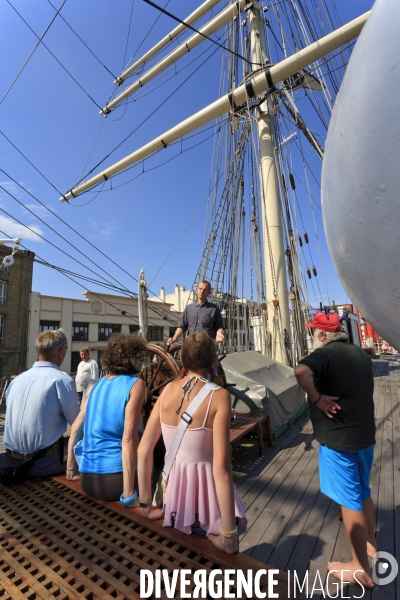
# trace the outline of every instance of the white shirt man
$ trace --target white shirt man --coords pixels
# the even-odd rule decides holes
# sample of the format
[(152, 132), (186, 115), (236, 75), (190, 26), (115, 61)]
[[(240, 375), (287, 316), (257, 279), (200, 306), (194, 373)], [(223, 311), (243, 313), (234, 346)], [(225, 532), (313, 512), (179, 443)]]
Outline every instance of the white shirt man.
[(75, 381), (78, 397), (79, 404), (81, 402), (84, 391), (86, 387), (91, 380), (98, 380), (99, 376), (99, 372), (97, 363), (94, 359), (90, 358), (90, 353), (88, 348), (84, 347), (80, 349), (80, 353), (81, 361), (78, 366)]
[(65, 472), (65, 464), (62, 459), (63, 441), (62, 437), (68, 425), (73, 423), (79, 412), (79, 406), (76, 395), (76, 389), (73, 379), (59, 369), (66, 355), (68, 344), (64, 329), (43, 331), (35, 341), (38, 358), (32, 368), (16, 377), (7, 389), (6, 396), (7, 408), (3, 441), (7, 452), (11, 453), (15, 459), (22, 462), (41, 450), (46, 450), (44, 456), (36, 460), (28, 475), (30, 477), (40, 477)]

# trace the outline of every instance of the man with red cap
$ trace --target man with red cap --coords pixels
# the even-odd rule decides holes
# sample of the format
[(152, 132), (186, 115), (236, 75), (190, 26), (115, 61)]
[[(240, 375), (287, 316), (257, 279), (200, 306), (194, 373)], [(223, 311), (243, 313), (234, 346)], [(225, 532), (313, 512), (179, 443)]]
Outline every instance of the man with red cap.
[(337, 312), (316, 313), (313, 321), (305, 326), (314, 329), (314, 351), (302, 360), (295, 369), (295, 375), (299, 384), (307, 394), (310, 415), (316, 440), (320, 443), (319, 458), (320, 483), (321, 491), (341, 506), (344, 524), (352, 553), (352, 560), (346, 563), (332, 562), (328, 564), (329, 571), (340, 580), (352, 583), (359, 583), (368, 588), (374, 587), (368, 556), (373, 556), (377, 552), (374, 531), (374, 514), (369, 479), (373, 458), (375, 435), (372, 368), (370, 358), (360, 347), (347, 342), (347, 335), (344, 331)]

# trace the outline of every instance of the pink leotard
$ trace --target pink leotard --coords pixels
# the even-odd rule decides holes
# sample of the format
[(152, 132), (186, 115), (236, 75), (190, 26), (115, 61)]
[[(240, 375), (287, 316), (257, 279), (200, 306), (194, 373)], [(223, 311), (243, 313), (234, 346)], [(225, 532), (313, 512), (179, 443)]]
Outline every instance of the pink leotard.
[[(172, 516), (175, 516), (175, 528), (186, 534), (191, 534), (191, 526), (195, 521), (197, 517), (201, 527), (208, 533), (218, 535), (221, 527), (220, 523), (221, 519), (213, 474), (213, 429), (205, 427), (214, 393), (212, 390), (202, 427), (193, 429), (187, 428), (184, 435), (170, 472), (164, 503), (165, 507), (164, 526), (173, 526)], [(234, 486), (235, 514), (245, 526), (247, 522), (244, 504)], [(167, 454), (173, 439), (177, 427), (164, 424), (161, 420), (162, 433)], [(161, 398), (160, 409), (161, 414), (162, 402)]]

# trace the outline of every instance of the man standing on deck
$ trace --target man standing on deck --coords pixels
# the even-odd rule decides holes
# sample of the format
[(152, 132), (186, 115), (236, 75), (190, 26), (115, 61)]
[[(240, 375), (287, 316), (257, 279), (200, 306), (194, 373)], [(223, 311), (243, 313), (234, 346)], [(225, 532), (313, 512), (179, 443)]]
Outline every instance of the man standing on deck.
[(350, 583), (359, 583), (368, 588), (374, 587), (368, 556), (373, 556), (377, 552), (374, 531), (374, 514), (369, 481), (373, 458), (375, 439), (375, 432), (372, 367), (370, 357), (359, 347), (347, 342), (347, 334), (343, 332), (337, 313), (326, 314), (319, 312), (306, 327), (314, 328), (314, 351), (300, 362), (295, 369), (295, 375), (299, 384), (307, 394), (310, 415), (316, 440), (320, 443), (319, 458), (320, 484), (321, 491), (342, 507), (343, 520), (353, 559), (349, 563), (331, 562), (327, 567), (337, 578)]
[(81, 404), (84, 391), (89, 382), (93, 380), (97, 381), (99, 378), (99, 372), (97, 363), (94, 359), (90, 358), (90, 353), (89, 348), (83, 346), (80, 350), (80, 355), (81, 361), (78, 366), (75, 381), (77, 391), (77, 395), (79, 404)]
[(207, 298), (211, 292), (211, 284), (207, 281), (200, 281), (196, 289), (197, 299), (197, 303), (187, 305), (180, 319), (178, 327), (173, 337), (170, 337), (167, 342), (168, 346), (178, 340), (184, 332), (188, 331), (189, 334), (198, 331), (206, 331), (213, 340), (217, 343), (224, 340), (223, 330), (224, 330), (222, 317), (218, 306), (212, 303), (208, 302)]

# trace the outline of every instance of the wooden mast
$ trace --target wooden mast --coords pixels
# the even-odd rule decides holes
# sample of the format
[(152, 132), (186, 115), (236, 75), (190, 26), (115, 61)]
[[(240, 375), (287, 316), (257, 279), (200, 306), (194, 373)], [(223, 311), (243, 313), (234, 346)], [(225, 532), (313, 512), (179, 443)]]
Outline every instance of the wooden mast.
[[(274, 142), (273, 127), (274, 120), (273, 111), (274, 95), (271, 94), (260, 106), (257, 120), (262, 213), (265, 279), (269, 338), (267, 342), (267, 354), (276, 361), (286, 364), (290, 364), (290, 320), (288, 302), (288, 290), (286, 273), (283, 230)], [(265, 34), (263, 20), (258, 3), (250, 8), (249, 13), (251, 33), (251, 53), (253, 65), (253, 70), (257, 70), (259, 64), (267, 64)]]

